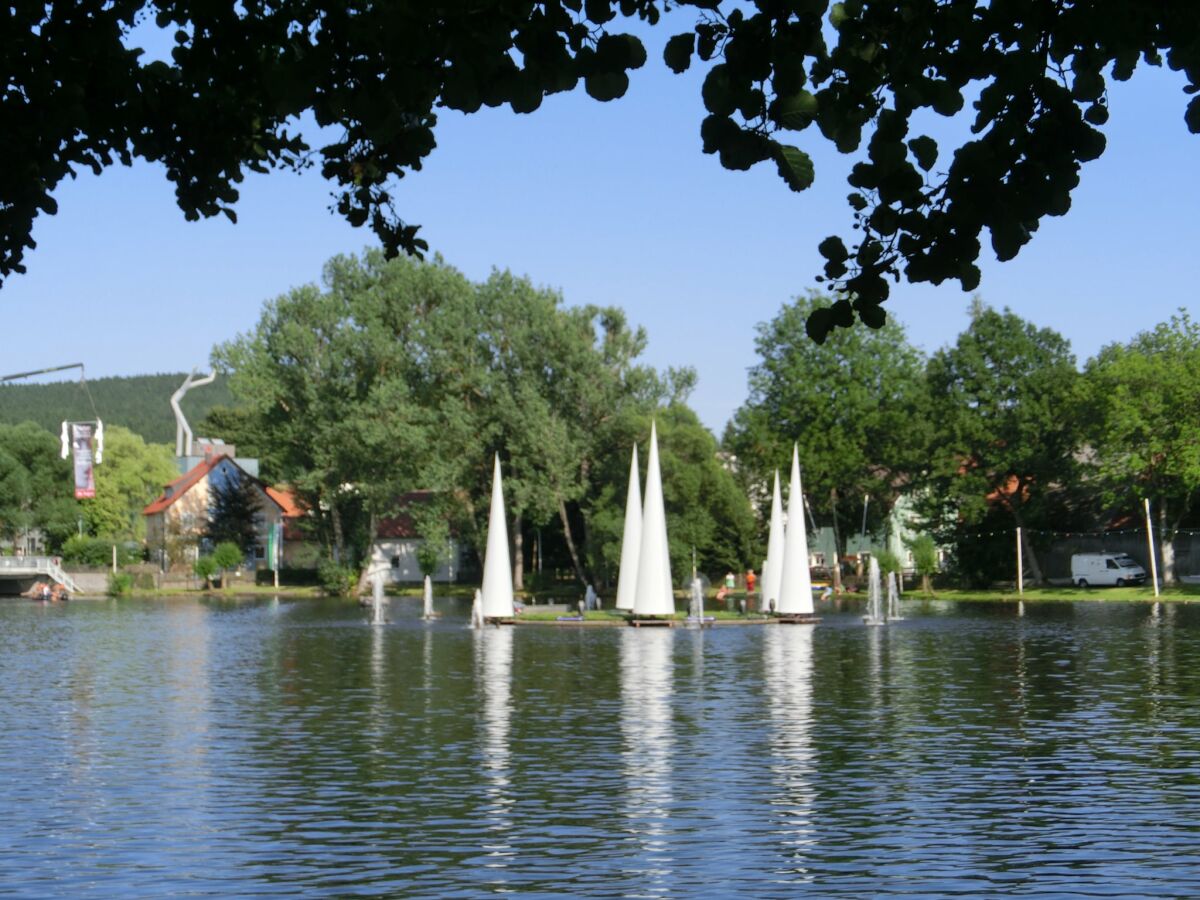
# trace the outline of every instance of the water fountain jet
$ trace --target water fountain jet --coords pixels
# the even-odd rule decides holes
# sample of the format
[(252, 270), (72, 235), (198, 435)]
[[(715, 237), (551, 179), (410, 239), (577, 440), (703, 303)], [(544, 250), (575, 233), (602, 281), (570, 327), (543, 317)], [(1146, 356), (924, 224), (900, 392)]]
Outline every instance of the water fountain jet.
[(376, 626), (386, 624), (384, 613), (384, 587), (382, 574), (375, 574), (372, 579), (372, 613), (371, 624)]
[(868, 587), (868, 600), (867, 613), (863, 618), (864, 623), (868, 625), (880, 625), (885, 624), (884, 611), (882, 607), (882, 593), (880, 572), (877, 559), (873, 555), (869, 562)]

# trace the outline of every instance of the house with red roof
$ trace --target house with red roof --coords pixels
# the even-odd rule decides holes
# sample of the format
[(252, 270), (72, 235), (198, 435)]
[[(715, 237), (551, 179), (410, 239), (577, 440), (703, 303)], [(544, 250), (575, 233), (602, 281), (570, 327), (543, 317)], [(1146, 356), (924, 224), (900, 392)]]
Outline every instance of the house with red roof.
[(144, 508), (147, 547), (165, 569), (174, 566), (190, 566), (198, 556), (201, 541), (207, 529), (214, 486), (247, 479), (254, 488), (259, 502), (259, 511), (255, 516), (255, 530), (260, 539), (254, 548), (254, 568), (269, 568), (267, 556), (268, 536), (273, 528), (282, 523), (284, 527), (283, 566), (289, 565), (289, 549), (298, 550), (300, 534), (296, 524), (305, 513), (294, 494), (283, 487), (271, 487), (247, 472), (230, 455), (219, 454), (208, 456), (165, 487), (161, 495)]

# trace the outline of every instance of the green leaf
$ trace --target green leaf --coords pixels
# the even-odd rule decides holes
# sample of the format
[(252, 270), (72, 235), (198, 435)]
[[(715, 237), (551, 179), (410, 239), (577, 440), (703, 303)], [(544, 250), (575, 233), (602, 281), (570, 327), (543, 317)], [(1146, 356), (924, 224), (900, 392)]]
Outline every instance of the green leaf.
[(830, 307), (831, 319), (834, 324), (840, 327), (847, 328), (852, 327), (854, 320), (854, 316), (853, 309), (850, 302), (844, 298), (836, 302)]
[(775, 144), (773, 150), (779, 174), (792, 190), (797, 192), (805, 190), (811, 186), (814, 180), (814, 167), (811, 159), (806, 153), (795, 147), (787, 145)]
[(836, 236), (830, 236), (823, 240), (818, 246), (818, 252), (826, 259), (832, 261), (844, 261), (849, 258), (849, 254), (842, 239)]
[(615, 12), (613, 9), (611, 0), (585, 0), (584, 8), (587, 19), (596, 24), (603, 24), (614, 18)]
[(921, 169), (928, 172), (936, 162), (938, 154), (937, 144), (932, 138), (922, 135), (909, 141), (908, 145)]
[(857, 307), (859, 319), (870, 328), (877, 329), (884, 327), (887, 321), (887, 317), (886, 313), (881, 306), (872, 304), (860, 303)]
[(1109, 113), (1107, 106), (1102, 103), (1095, 103), (1084, 112), (1084, 118), (1088, 123), (1099, 126), (1103, 125), (1108, 121)]
[(740, 129), (733, 120), (725, 116), (710, 115), (703, 120), (700, 129), (703, 145), (703, 152), (709, 154), (718, 153), (725, 144), (736, 136)]
[(676, 35), (668, 40), (664, 49), (664, 61), (669, 68), (677, 74), (684, 72), (689, 68), (695, 44), (695, 35), (690, 32)]
[(702, 89), (702, 96), (706, 109), (715, 115), (730, 116), (737, 108), (736, 98), (728, 76), (728, 68), (723, 64), (718, 64), (711, 69), (705, 79)]
[(1189, 131), (1194, 134), (1200, 134), (1200, 96), (1193, 98), (1189, 103), (1186, 109), (1185, 116), (1185, 123)]
[(809, 338), (819, 345), (824, 343), (833, 326), (832, 315), (828, 307), (820, 307), (812, 311), (808, 316), (805, 323), (805, 331)]
[(799, 90), (787, 96), (778, 97), (771, 105), (771, 117), (780, 127), (791, 130), (802, 130), (810, 125), (817, 115), (818, 107), (817, 98), (807, 90)]
[(586, 76), (585, 81), (585, 89), (588, 95), (599, 101), (606, 102), (621, 98), (626, 92), (629, 85), (629, 77), (622, 71), (616, 72), (607, 72)]

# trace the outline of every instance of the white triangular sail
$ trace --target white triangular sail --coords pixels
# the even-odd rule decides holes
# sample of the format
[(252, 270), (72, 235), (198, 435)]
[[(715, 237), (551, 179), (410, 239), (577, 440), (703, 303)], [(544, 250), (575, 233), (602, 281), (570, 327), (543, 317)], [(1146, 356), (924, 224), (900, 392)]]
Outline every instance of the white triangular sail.
[(643, 517), (636, 444), (633, 449), (625, 515), (616, 600), (615, 605), (618, 610), (632, 611), (634, 606)]
[(658, 451), (656, 427), (652, 424), (637, 573), (633, 612), (637, 616), (669, 616), (675, 613), (669, 557), (667, 531)]
[(803, 498), (797, 447), (794, 446), (788, 504), (788, 518), (785, 536), (783, 562), (779, 588), (777, 612), (787, 615), (813, 614), (814, 608), (812, 592)]
[(511, 618), (514, 614), (512, 571), (510, 561), (499, 454), (495, 456), (492, 496), (482, 581), (482, 617), (487, 618)]
[(434, 613), (433, 606), (433, 599), (431, 577), (425, 574), (423, 585), (423, 618), (428, 619), (433, 618)]
[(762, 611), (777, 609), (782, 571), (785, 541), (779, 471), (775, 470), (771, 514), (769, 529), (768, 554), (763, 571), (762, 596)]

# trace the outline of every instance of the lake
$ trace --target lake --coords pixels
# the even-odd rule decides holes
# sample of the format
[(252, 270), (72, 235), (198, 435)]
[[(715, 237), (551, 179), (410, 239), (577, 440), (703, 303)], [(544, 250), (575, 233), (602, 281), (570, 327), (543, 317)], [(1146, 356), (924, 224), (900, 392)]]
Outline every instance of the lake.
[(420, 599), (392, 600), (387, 627), (369, 627), (367, 612), (343, 602), (170, 600), (39, 604), (11, 600), (0, 608), (0, 895), (21, 897), (328, 896), (480, 897), (505, 893), (529, 897), (1182, 896), (1200, 893), (1200, 606), (1096, 603), (1011, 605), (906, 604), (904, 622), (866, 628), (856, 608), (819, 605), (820, 625), (688, 629), (466, 628), (465, 605), (431, 626), (419, 621)]

